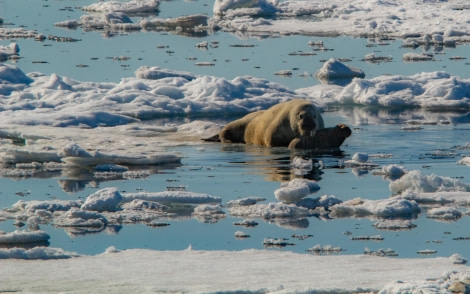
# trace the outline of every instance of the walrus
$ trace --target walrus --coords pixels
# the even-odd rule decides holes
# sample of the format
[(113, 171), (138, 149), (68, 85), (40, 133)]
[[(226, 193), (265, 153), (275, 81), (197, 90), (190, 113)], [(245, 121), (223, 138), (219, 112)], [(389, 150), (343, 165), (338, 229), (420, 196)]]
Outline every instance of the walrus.
[(241, 143), (252, 144), (271, 147), (287, 147), (291, 149), (299, 148), (320, 149), (331, 149), (338, 148), (351, 133), (350, 128), (343, 124), (338, 125), (332, 128), (325, 128), (323, 119), (317, 107), (312, 103), (306, 100), (299, 99), (295, 99), (287, 102), (280, 103), (267, 109), (251, 113), (239, 119), (229, 123), (220, 131), (218, 135), (205, 139), (207, 141), (219, 141), (223, 143)]

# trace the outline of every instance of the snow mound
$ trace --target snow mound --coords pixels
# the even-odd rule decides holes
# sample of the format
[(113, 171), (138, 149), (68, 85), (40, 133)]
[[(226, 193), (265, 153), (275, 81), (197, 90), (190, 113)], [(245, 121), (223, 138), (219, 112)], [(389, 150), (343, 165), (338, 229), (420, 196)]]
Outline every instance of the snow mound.
[(326, 82), (334, 80), (341, 80), (357, 78), (365, 78), (365, 73), (361, 70), (354, 67), (348, 66), (341, 62), (333, 58), (331, 58), (325, 62), (321, 69), (314, 74), (320, 81), (326, 81)]

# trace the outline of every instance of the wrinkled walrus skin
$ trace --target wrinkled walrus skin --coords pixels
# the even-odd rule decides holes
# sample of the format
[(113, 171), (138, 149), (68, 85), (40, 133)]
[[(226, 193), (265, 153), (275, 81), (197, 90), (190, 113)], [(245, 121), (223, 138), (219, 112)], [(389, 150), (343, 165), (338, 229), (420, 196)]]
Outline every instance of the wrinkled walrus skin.
[(244, 143), (261, 145), (273, 147), (286, 147), (294, 149), (333, 150), (339, 148), (352, 133), (351, 129), (346, 124), (339, 124), (334, 127), (325, 128), (323, 120), (319, 112), (313, 104), (305, 100), (298, 99), (278, 104), (268, 109), (251, 113), (226, 125), (219, 133), (203, 140), (207, 142), (240, 143)]
[[(301, 141), (305, 141), (309, 137), (314, 137), (318, 129), (324, 129), (324, 124), (323, 119), (319, 111), (315, 105), (307, 100), (296, 99), (290, 101), (277, 104), (268, 109), (251, 113), (226, 125), (219, 134), (221, 142), (226, 143), (241, 143), (252, 144), (271, 147), (288, 147), (292, 140), (304, 137)], [(303, 143), (297, 143), (298, 147)]]

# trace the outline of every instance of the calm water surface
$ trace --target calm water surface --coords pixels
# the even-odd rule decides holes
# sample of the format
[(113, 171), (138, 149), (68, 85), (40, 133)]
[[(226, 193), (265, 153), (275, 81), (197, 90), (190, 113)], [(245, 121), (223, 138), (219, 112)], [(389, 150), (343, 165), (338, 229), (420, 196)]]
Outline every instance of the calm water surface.
[[(310, 86), (319, 82), (311, 75), (321, 67), (322, 61), (331, 57), (351, 59), (349, 64), (364, 70), (367, 79), (387, 73), (409, 75), (425, 71), (444, 70), (464, 78), (470, 77), (466, 60), (450, 61), (451, 56), (470, 57), (466, 45), (451, 48), (429, 49), (419, 48), (414, 51), (436, 51), (436, 62), (402, 63), (401, 55), (412, 50), (401, 47), (402, 42), (398, 40), (380, 44), (372, 40), (345, 37), (333, 38), (317, 38), (305, 36), (288, 36), (262, 39), (248, 38), (241, 39), (229, 33), (218, 32), (202, 37), (189, 37), (160, 32), (120, 33), (112, 37), (103, 37), (103, 32), (85, 32), (81, 29), (67, 30), (54, 27), (53, 23), (70, 19), (78, 19), (83, 13), (79, 7), (95, 2), (82, 0), (70, 1), (56, 1), (0, 0), (0, 15), (8, 28), (22, 26), (41, 33), (74, 38), (81, 41), (62, 43), (47, 40), (43, 42), (25, 39), (11, 40), (0, 40), (0, 45), (7, 45), (14, 41), (20, 45), (20, 58), (16, 64), (25, 72), (55, 73), (84, 81), (118, 81), (124, 77), (131, 77), (139, 66), (145, 65), (229, 78), (245, 75), (261, 77), (287, 85), (293, 89)], [(63, 229), (45, 225), (40, 226), (51, 235), (50, 246), (87, 254), (97, 254), (112, 245), (120, 248), (184, 249), (191, 245), (195, 249), (219, 249), (236, 250), (252, 248), (263, 248), (262, 242), (265, 237), (288, 238), (297, 245), (275, 250), (292, 250), (300, 253), (317, 244), (339, 246), (346, 250), (340, 254), (361, 254), (366, 247), (372, 250), (392, 248), (402, 257), (418, 257), (417, 250), (435, 249), (441, 257), (457, 253), (470, 257), (468, 241), (456, 241), (451, 238), (469, 235), (470, 220), (467, 215), (455, 222), (441, 222), (427, 219), (423, 213), (413, 222), (418, 228), (406, 231), (378, 231), (372, 226), (375, 221), (368, 219), (338, 219), (325, 221), (312, 217), (294, 227), (279, 225), (261, 220), (256, 228), (242, 228), (234, 226), (233, 222), (242, 220), (228, 216), (212, 225), (194, 219), (166, 220), (170, 225), (163, 228), (153, 228), (143, 225), (124, 225), (120, 227), (109, 227), (104, 231), (80, 235), (72, 234)], [(221, 197), (223, 203), (233, 199), (250, 196), (263, 196), (269, 202), (276, 201), (272, 192), (284, 181), (293, 177), (289, 162), (295, 154), (285, 149), (270, 149), (245, 146), (222, 146), (218, 144), (209, 144), (200, 149), (192, 146), (173, 148), (185, 155), (181, 166), (157, 169), (150, 177), (144, 179), (103, 181), (83, 174), (83, 179), (73, 179), (65, 174), (52, 174), (44, 177), (19, 180), (0, 178), (0, 208), (9, 207), (18, 200), (81, 199), (103, 187), (117, 187), (122, 191), (165, 191), (170, 183), (186, 186), (189, 191), (205, 193)], [(353, 136), (347, 140), (339, 154), (300, 154), (305, 157), (324, 162), (325, 170), (312, 172), (307, 177), (316, 179), (322, 189), (311, 197), (327, 194), (336, 196), (343, 200), (359, 197), (366, 199), (382, 199), (390, 196), (389, 181), (365, 171), (337, 167), (356, 152), (393, 154), (393, 158), (372, 158), (378, 165), (402, 164), (409, 170), (418, 169), (427, 174), (461, 178), (465, 182), (469, 182), (468, 167), (455, 164), (461, 155), (470, 155), (469, 149), (457, 149), (470, 139), (470, 120), (467, 113), (452, 115), (455, 119), (448, 125), (429, 125), (418, 131), (406, 131), (400, 130), (407, 118), (423, 116), (410, 110), (381, 119), (381, 113), (368, 112), (373, 123), (352, 121), (351, 108), (323, 114), (327, 125), (345, 122), (354, 128)], [(213, 1), (200, 0), (196, 1), (163, 1), (158, 16), (163, 18), (200, 13), (211, 15)], [(311, 40), (323, 42), (325, 47), (332, 50), (319, 51), (313, 56), (293, 56), (288, 53), (313, 50), (307, 43)], [(393, 56), (393, 62), (373, 64), (362, 61), (365, 55), (373, 52), (380, 56)], [(346, 231), (356, 235), (380, 235), (385, 238), (382, 242), (352, 241)], [(218, 48), (198, 49), (194, 45), (205, 40), (219, 42)], [(15, 229), (11, 221), (0, 222), (0, 230), (9, 232)], [(455, 155), (436, 158), (428, 155), (440, 150), (446, 150)], [(241, 240), (235, 239), (234, 232), (240, 229), (252, 237)], [(292, 70), (292, 77), (281, 77), (274, 74), (281, 70)], [(215, 66), (205, 67), (195, 66), (196, 61), (212, 61)], [(291, 234), (314, 236), (305, 240), (292, 239)], [(128, 56), (130, 60), (116, 61), (115, 56)], [(232, 47), (233, 44), (251, 44), (248, 48)], [(308, 77), (298, 77), (305, 72)]]

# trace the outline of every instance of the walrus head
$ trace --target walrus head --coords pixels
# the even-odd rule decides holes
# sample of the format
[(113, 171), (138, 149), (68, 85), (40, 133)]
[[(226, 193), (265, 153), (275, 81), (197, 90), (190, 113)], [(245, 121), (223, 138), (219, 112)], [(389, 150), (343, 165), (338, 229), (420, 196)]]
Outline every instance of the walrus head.
[(316, 132), (319, 128), (323, 128), (323, 121), (319, 112), (315, 106), (309, 104), (307, 105), (303, 105), (296, 113), (295, 126), (301, 137), (302, 136), (315, 136)]

